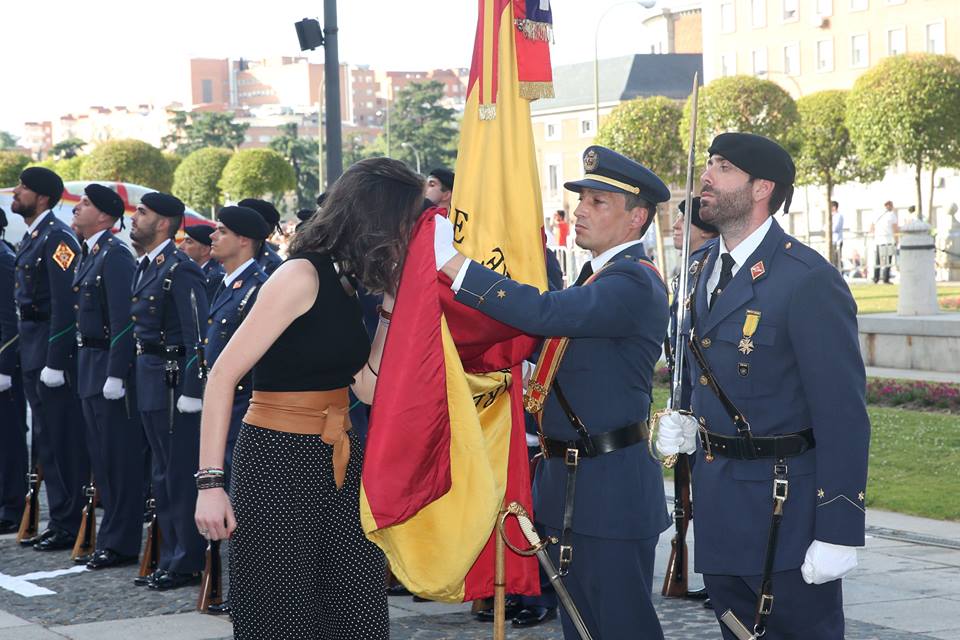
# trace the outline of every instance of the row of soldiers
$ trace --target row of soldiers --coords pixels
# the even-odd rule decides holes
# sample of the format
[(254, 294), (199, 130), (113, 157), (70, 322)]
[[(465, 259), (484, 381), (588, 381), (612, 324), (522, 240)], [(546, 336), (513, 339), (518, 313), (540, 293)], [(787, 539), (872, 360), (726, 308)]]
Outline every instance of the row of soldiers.
[[(154, 507), (159, 527), (159, 560), (153, 572), (136, 578), (136, 584), (162, 591), (199, 583), (206, 543), (197, 531), (193, 517), (197, 492), (193, 475), (197, 462), (204, 376), (255, 301), (257, 291), (282, 260), (266, 240), (279, 224), (279, 211), (268, 201), (251, 198), (221, 210), (215, 227), (198, 223), (185, 228), (184, 252), (174, 243), (184, 221), (185, 206), (176, 196), (157, 192), (145, 194), (133, 212), (130, 239), (137, 256), (111, 231), (124, 220), (125, 204), (116, 192), (100, 183), (87, 185), (69, 227), (52, 212), (65, 190), (61, 178), (48, 168), (34, 167), (24, 170), (14, 191), (12, 210), (29, 226), (15, 253), (10, 246), (0, 242), (0, 415), (13, 416), (0, 430), (0, 533), (19, 532), (20, 542), (42, 552), (73, 549), (77, 560), (93, 570), (136, 564), (140, 551), (145, 500)], [(30, 480), (25, 427), (27, 403), (32, 413), (31, 450), (47, 491), (49, 518), (45, 531), (28, 536), (20, 521)], [(94, 486), (104, 513), (94, 546), (77, 555), (82, 509), (93, 500)], [(238, 384), (231, 435), (233, 439), (252, 389), (249, 379)], [(226, 466), (229, 473), (232, 446), (228, 446)]]

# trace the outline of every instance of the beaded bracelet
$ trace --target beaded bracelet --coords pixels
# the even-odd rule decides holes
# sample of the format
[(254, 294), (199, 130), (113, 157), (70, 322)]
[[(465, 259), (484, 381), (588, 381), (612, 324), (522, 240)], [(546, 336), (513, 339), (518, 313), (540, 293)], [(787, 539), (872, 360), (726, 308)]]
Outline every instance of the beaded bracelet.
[(198, 478), (204, 476), (223, 476), (226, 474), (222, 468), (209, 467), (207, 468), (201, 468), (194, 474), (194, 478)]
[(203, 490), (217, 488), (225, 488), (225, 478), (222, 476), (201, 476), (196, 478), (196, 485), (198, 490)]

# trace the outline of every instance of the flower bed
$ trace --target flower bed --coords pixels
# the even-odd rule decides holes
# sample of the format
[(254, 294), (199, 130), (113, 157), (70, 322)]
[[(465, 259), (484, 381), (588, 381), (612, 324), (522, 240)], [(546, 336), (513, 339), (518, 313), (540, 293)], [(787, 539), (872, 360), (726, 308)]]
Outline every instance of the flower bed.
[(882, 406), (893, 406), (921, 410), (937, 410), (960, 414), (960, 385), (934, 382), (870, 378), (867, 384), (867, 404)]

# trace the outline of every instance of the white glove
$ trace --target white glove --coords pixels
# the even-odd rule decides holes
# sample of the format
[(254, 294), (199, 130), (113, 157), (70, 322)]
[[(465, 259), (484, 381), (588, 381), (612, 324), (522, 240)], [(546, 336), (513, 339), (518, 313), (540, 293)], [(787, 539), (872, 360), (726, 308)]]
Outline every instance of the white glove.
[(663, 455), (671, 455), (680, 453), (691, 454), (696, 452), (697, 444), (697, 421), (691, 416), (674, 411), (665, 415), (660, 419), (656, 443), (657, 451)]
[(4, 392), (8, 390), (12, 387), (12, 377), (4, 374), (0, 374), (0, 392)]
[(194, 398), (186, 396), (179, 396), (177, 403), (177, 408), (179, 412), (186, 414), (191, 414), (200, 412), (202, 409), (202, 400), (198, 398)]
[(41, 372), (40, 377), (41, 382), (46, 386), (50, 388), (54, 388), (62, 386), (65, 384), (65, 378), (63, 370), (52, 369), (48, 367), (44, 367)]
[(435, 234), (434, 241), (435, 249), (436, 267), (438, 271), (448, 262), (457, 255), (457, 251), (454, 247), (454, 229), (452, 224), (449, 219), (441, 215), (437, 214), (435, 217)]
[(125, 394), (125, 391), (122, 379), (114, 377), (107, 377), (104, 385), (102, 391), (104, 398), (108, 400), (117, 400), (123, 398)]
[(801, 569), (802, 577), (806, 583), (819, 585), (842, 578), (854, 569), (858, 564), (857, 551), (855, 547), (837, 545), (820, 541), (814, 540), (806, 551), (805, 559)]

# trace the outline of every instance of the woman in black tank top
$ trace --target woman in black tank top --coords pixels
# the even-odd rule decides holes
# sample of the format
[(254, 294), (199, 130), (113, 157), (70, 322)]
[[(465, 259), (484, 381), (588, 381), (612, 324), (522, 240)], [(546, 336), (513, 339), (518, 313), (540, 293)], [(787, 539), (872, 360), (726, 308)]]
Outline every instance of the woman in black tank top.
[[(230, 538), (230, 605), (236, 639), (340, 639), (375, 640), (389, 637), (384, 556), (361, 532), (359, 498), (362, 451), (349, 427), (347, 388), (369, 403), (374, 388), (403, 256), (423, 201), (423, 180), (399, 162), (381, 157), (354, 163), (332, 187), (322, 209), (300, 228), (290, 246), (290, 256), (262, 287), (256, 302), (216, 362), (207, 381), (202, 419), (196, 520), (199, 531), (213, 541)], [(224, 451), (236, 383), (253, 368), (253, 395), (235, 447), (229, 498), (222, 487)], [(352, 283), (356, 280), (372, 291), (384, 291), (384, 314), (370, 345)]]

